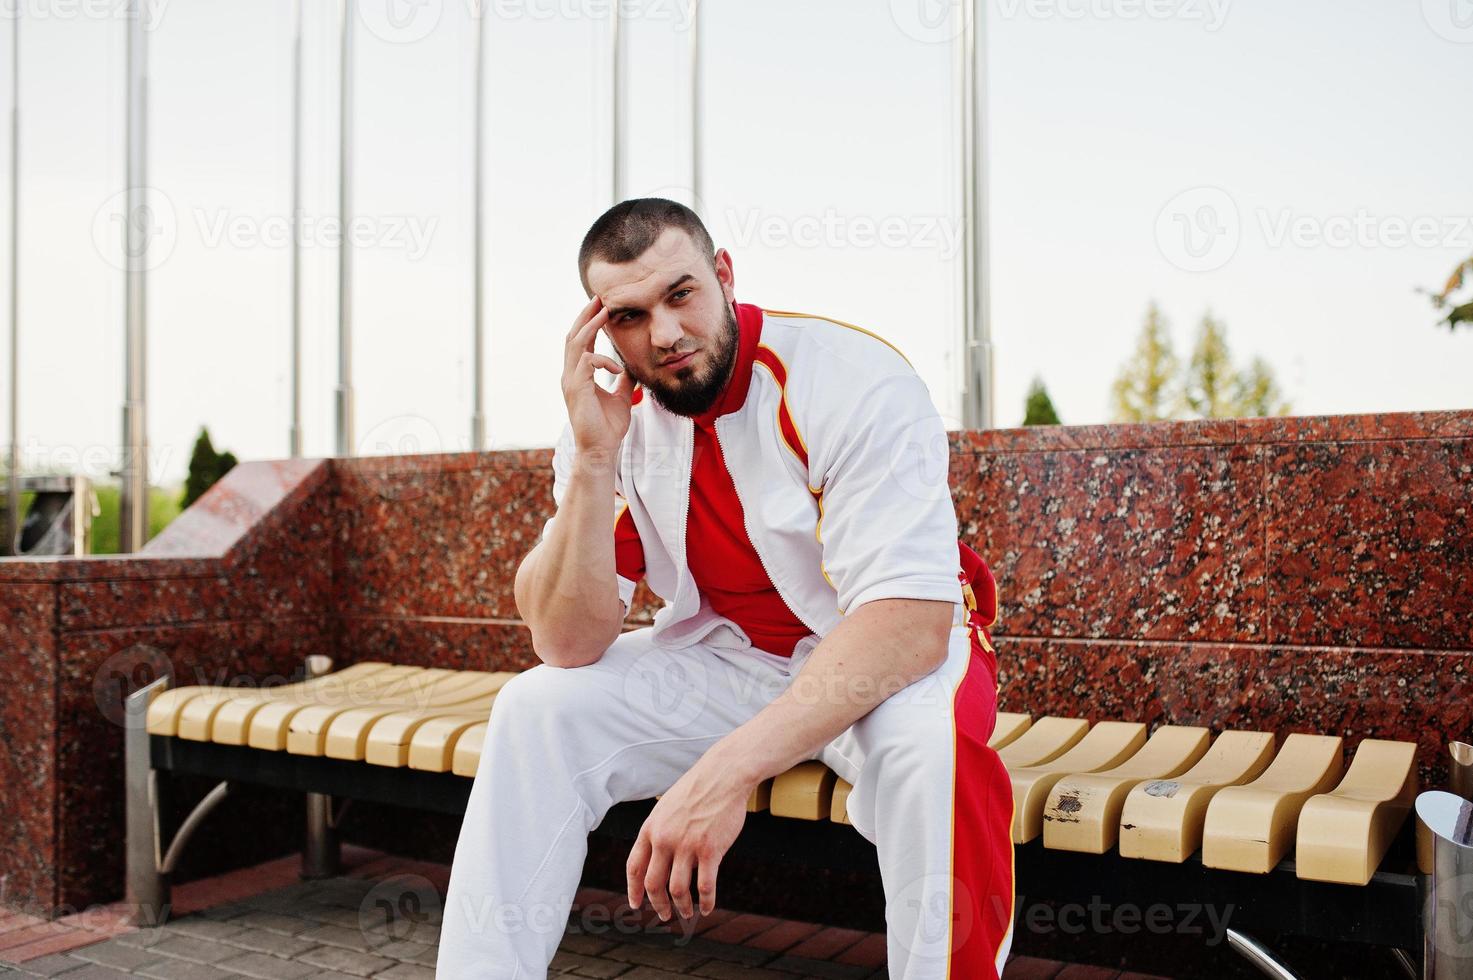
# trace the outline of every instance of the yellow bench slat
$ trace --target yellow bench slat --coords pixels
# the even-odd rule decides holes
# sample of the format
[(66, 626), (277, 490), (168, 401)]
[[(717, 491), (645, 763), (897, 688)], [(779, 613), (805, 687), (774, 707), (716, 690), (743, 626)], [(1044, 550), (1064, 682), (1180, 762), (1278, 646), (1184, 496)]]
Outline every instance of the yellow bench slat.
[(397, 710), (417, 710), (467, 702), (479, 696), (489, 674), (477, 671), (451, 671), (441, 676), (414, 681), (404, 693), (387, 693), (371, 704), (355, 706), (313, 705), (294, 715), (288, 727), (287, 751), (292, 754), (322, 756), (327, 754), (329, 732), (336, 728), (338, 734), (335, 745), (342, 758), (361, 759), (368, 729), (380, 718)]
[(1296, 839), (1295, 861), (1298, 878), (1361, 885), (1368, 883), (1409, 813), (1417, 793), (1416, 743), (1366, 739), (1361, 742), (1344, 777), (1334, 791), (1309, 798), (1300, 813)]
[(809, 820), (827, 819), (831, 808), (832, 791), (836, 780), (836, 774), (820, 761), (810, 760), (801, 763), (774, 778), (769, 809), (774, 815)]
[[(261, 749), (281, 751), (287, 748), (291, 722), (299, 713), (311, 707), (330, 706), (345, 708), (375, 703), (385, 696), (422, 686), (450, 672), (435, 668), (398, 665), (387, 670), (354, 680), (341, 681), (341, 672), (324, 676), (321, 680), (327, 683), (339, 678), (336, 684), (325, 683), (320, 689), (314, 689), (309, 697), (278, 700), (261, 705), (243, 722), (246, 744)], [(223, 724), (217, 716), (213, 740), (222, 744), (240, 744), (226, 740), (240, 735)]]
[[(245, 688), (226, 685), (189, 685), (167, 690), (151, 701), (145, 725), (150, 734), (185, 737), (194, 740), (208, 740), (208, 727), (222, 705), (238, 698), (256, 703), (311, 690), (326, 678), (318, 677), (295, 683), (265, 688)], [(333, 676), (363, 677), (390, 666), (379, 662), (363, 662), (346, 668)], [(202, 702), (193, 712), (188, 711), (195, 701)], [(205, 738), (199, 737), (202, 730), (206, 732)]]
[(1296, 733), (1288, 736), (1273, 763), (1253, 782), (1221, 789), (1209, 803), (1204, 824), (1202, 861), (1208, 867), (1266, 874), (1280, 862), (1293, 841), (1301, 808), (1310, 797), (1330, 790), (1338, 781), (1343, 769), (1343, 743), (1340, 737)]
[(831, 822), (852, 826), (852, 822), (849, 818), (847, 811), (847, 801), (853, 788), (852, 784), (842, 779), (837, 779), (833, 788), (830, 815)]
[(1066, 775), (1112, 768), (1119, 765), (1140, 749), (1146, 739), (1146, 725), (1139, 723), (1105, 721), (1096, 725), (1074, 746), (1051, 761), (1040, 765), (1009, 770), (1013, 788), (1014, 806), (1013, 837), (1014, 843), (1025, 843), (1037, 837), (1041, 831), (1043, 806), (1053, 785)]
[(1100, 772), (1069, 774), (1059, 781), (1048, 796), (1043, 813), (1043, 843), (1048, 848), (1100, 854), (1114, 847), (1117, 841), (1122, 807), (1127, 794), (1136, 786), (1148, 780), (1176, 776), (1186, 771), (1206, 753), (1211, 738), (1208, 729), (1199, 727), (1163, 726), (1154, 733), (1140, 750), (1120, 765)]
[(1051, 761), (1070, 749), (1085, 736), (1089, 728), (1088, 722), (1083, 719), (1044, 717), (1020, 734), (1018, 738), (1001, 749), (998, 754), (1005, 767), (1012, 769), (1041, 765)]
[(1031, 726), (1031, 716), (1025, 714), (1004, 712), (997, 715), (994, 731), (988, 741), (988, 746), (994, 750), (998, 750), (1012, 743)]
[(773, 779), (766, 779), (754, 788), (748, 799), (747, 812), (751, 813), (767, 811), (770, 805)]
[[(414, 711), (397, 711), (381, 717), (368, 731), (361, 755), (370, 764), (404, 768), (408, 763), (412, 745), (425, 725), (441, 720), (447, 720), (450, 726), (446, 734), (473, 721), (487, 719), (499, 690), (516, 675), (510, 671), (491, 674), (484, 694), (461, 704)], [(333, 755), (341, 718), (329, 728), (328, 757), (343, 757)], [(422, 753), (428, 747), (422, 743)], [(441, 757), (449, 756), (442, 750)]]
[(1120, 817), (1119, 851), (1122, 856), (1178, 863), (1183, 862), (1201, 846), (1203, 824), (1208, 804), (1219, 789), (1255, 780), (1268, 766), (1274, 757), (1275, 739), (1271, 732), (1228, 731), (1220, 735), (1199, 762), (1179, 777), (1147, 781), (1133, 788), (1125, 798)]
[(481, 722), (466, 729), (456, 741), (452, 763), (452, 772), (457, 775), (472, 777), (476, 776), (488, 723)]

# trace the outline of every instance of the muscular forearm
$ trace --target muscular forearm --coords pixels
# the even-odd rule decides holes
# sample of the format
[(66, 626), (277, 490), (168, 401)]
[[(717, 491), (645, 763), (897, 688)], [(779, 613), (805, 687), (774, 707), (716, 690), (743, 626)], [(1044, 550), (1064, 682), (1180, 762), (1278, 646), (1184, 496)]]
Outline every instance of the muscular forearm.
[(534, 650), (543, 661), (554, 666), (573, 667), (595, 662), (618, 634), (624, 613), (617, 589), (613, 517), (610, 501), (614, 498), (613, 457), (580, 453), (555, 519), (544, 540), (523, 561), (517, 572), (514, 589), (518, 611), (531, 630)]
[(751, 787), (815, 755), (821, 748), (888, 697), (935, 670), (947, 657), (953, 604), (923, 600), (876, 600), (860, 607), (823, 638), (785, 692), (708, 751), (713, 767)]

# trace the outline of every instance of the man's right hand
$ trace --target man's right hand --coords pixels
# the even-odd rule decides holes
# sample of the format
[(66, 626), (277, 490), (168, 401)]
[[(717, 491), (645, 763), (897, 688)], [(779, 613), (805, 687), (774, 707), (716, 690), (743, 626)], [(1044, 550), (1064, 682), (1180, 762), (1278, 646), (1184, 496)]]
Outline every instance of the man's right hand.
[[(615, 360), (594, 351), (598, 331), (608, 323), (608, 314), (599, 297), (595, 296), (580, 312), (567, 336), (562, 389), (576, 445), (580, 452), (599, 452), (614, 454), (630, 426), (632, 395), (635, 383), (627, 370)], [(602, 367), (620, 376), (613, 391), (606, 390), (595, 381), (594, 370)]]

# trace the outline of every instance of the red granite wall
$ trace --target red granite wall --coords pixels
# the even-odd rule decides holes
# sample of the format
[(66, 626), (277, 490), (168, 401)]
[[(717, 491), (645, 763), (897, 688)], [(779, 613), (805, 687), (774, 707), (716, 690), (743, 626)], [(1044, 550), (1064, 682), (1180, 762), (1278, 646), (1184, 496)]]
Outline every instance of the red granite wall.
[[(1473, 736), (1473, 411), (1011, 430), (953, 436), (952, 480), (963, 533), (989, 561), (1000, 583), (1001, 615), (997, 628), (1007, 707), (1031, 712), (1208, 725), (1417, 739), (1430, 777), (1445, 740)], [(481, 669), (519, 669), (535, 663), (511, 597), (512, 574), (551, 511), (549, 449), (478, 454), (243, 464), (138, 557), (58, 562), (0, 561), (0, 737), (8, 750), (0, 763), (0, 864), (6, 904), (50, 908), (118, 897), (122, 888), (121, 730), (113, 721), (120, 692), (167, 659), (179, 683), (254, 682), (294, 671), (308, 652), (335, 652), (340, 665), (364, 658)], [(213, 815), (193, 858), (198, 869), (237, 864), (297, 846), (299, 802), (248, 793)], [(380, 807), (351, 810), (345, 836), (382, 845), (388, 837), (442, 859), (453, 845), (454, 824), (418, 815), (409, 826)], [(653, 599), (642, 589), (632, 621), (648, 620)]]

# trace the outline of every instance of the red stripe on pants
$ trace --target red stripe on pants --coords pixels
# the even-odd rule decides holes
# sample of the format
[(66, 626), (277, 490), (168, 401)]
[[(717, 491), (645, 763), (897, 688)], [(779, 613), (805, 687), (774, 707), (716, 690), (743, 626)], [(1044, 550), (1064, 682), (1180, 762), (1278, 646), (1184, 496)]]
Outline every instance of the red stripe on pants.
[(995, 655), (983, 646), (979, 622), (973, 612), (970, 662), (954, 696), (955, 740), (955, 773), (954, 777), (952, 925), (950, 977), (962, 980), (997, 977), (996, 957), (1013, 918), (1014, 889), (1011, 832), (1013, 805), (1011, 782), (996, 752), (987, 745), (997, 721), (997, 672)]

